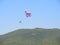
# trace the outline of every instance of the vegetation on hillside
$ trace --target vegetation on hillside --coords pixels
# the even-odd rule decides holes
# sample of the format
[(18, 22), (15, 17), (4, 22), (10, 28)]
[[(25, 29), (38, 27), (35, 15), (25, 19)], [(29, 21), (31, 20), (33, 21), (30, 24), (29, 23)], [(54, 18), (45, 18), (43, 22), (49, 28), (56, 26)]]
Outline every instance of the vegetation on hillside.
[(0, 45), (60, 45), (60, 29), (46, 29), (40, 28), (37, 28), (33, 29), (19, 29), (14, 31), (1, 36), (0, 37)]

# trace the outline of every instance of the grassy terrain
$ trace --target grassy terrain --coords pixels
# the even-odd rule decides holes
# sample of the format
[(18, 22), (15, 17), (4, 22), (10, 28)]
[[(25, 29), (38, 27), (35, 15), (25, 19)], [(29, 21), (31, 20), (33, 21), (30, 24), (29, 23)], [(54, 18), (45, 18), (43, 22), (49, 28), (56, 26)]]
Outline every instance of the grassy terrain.
[(14, 31), (0, 36), (0, 45), (60, 45), (60, 29), (46, 29), (40, 28), (36, 28), (34, 29), (19, 29)]

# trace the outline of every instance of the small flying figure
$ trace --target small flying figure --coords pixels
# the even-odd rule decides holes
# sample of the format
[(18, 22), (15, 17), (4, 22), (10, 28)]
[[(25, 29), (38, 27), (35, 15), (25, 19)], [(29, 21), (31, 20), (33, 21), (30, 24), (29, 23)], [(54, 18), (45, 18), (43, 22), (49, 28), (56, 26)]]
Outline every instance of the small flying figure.
[(19, 23), (22, 23), (22, 21), (19, 21)]

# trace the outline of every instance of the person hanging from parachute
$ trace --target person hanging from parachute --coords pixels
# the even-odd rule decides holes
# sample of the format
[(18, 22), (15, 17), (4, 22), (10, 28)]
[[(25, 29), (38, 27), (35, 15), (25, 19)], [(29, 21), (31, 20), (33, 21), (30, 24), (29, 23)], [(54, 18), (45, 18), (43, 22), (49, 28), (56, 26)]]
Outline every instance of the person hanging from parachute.
[(21, 19), (19, 22), (20, 23), (22, 23)]
[(27, 18), (30, 17), (31, 17), (31, 13), (30, 10), (26, 9), (24, 10)]

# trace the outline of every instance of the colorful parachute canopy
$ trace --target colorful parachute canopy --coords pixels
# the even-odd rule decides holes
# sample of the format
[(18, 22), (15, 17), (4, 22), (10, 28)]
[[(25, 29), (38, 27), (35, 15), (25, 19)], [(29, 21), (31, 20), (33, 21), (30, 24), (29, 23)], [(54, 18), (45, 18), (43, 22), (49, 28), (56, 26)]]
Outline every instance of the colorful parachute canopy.
[(26, 17), (31, 17), (31, 14), (30, 10), (26, 9), (26, 11), (25, 9)]

